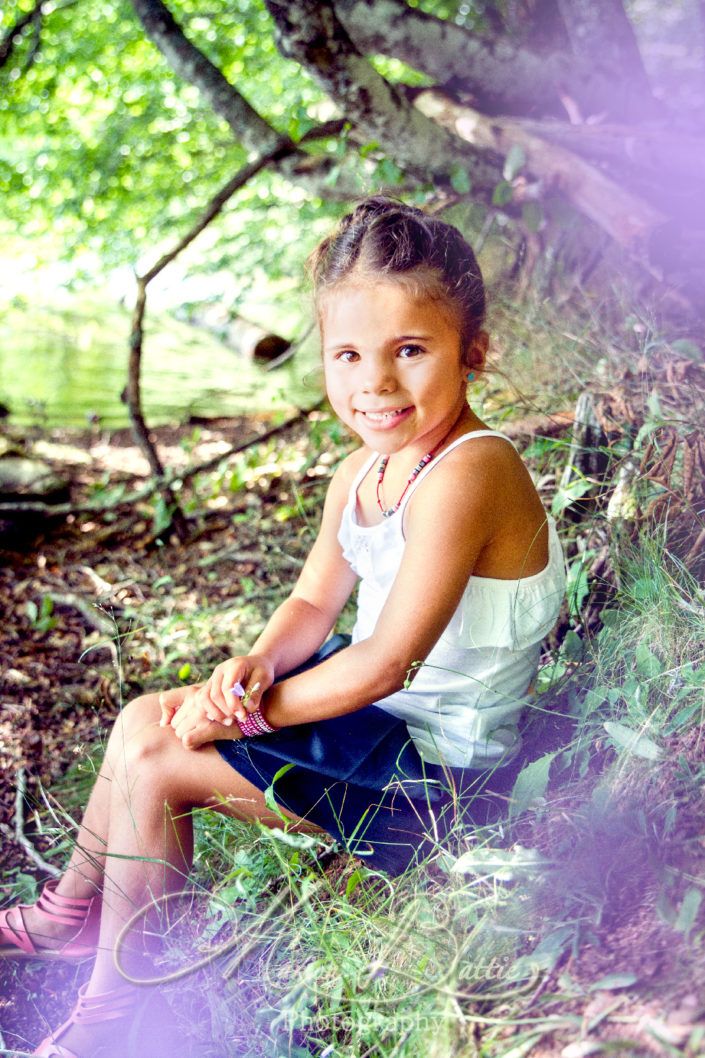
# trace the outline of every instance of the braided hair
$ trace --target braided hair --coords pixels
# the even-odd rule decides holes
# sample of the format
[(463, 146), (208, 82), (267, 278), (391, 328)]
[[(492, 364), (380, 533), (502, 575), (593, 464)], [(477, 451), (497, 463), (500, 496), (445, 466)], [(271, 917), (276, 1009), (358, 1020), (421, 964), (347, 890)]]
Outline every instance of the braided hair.
[(312, 280), (315, 298), (318, 303), (325, 291), (347, 279), (383, 278), (413, 282), (419, 292), (446, 301), (455, 312), (464, 348), (468, 348), (484, 324), (486, 303), (482, 274), (472, 249), (457, 228), (414, 207), (381, 194), (363, 199), (313, 251), (307, 260), (307, 270)]

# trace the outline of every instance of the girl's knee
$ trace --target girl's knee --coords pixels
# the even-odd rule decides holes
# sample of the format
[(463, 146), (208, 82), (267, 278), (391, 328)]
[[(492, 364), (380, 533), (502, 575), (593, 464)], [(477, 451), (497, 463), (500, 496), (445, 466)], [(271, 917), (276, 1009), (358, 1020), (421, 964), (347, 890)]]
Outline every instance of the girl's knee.
[(106, 763), (113, 776), (128, 774), (135, 775), (161, 765), (165, 754), (176, 740), (172, 729), (159, 727), (159, 711), (155, 713), (150, 703), (146, 699), (154, 696), (145, 696), (131, 702), (122, 711), (115, 723), (106, 752)]
[(174, 745), (177, 740), (171, 728), (162, 728), (157, 724), (150, 724), (144, 726), (125, 742), (121, 758), (122, 767), (135, 772), (144, 772), (149, 769), (162, 769), (166, 756), (173, 753)]
[(123, 707), (114, 722), (110, 742), (122, 745), (132, 738), (144, 727), (159, 721), (161, 713), (157, 694), (147, 694), (136, 697)]

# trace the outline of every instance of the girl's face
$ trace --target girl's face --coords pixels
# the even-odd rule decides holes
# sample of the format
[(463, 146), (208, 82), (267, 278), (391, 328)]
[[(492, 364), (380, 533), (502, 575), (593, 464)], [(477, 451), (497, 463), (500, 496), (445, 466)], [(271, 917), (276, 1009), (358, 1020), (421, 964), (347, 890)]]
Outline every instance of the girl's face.
[(390, 454), (410, 446), (420, 457), (439, 443), (465, 410), (471, 415), (466, 399), (467, 367), (462, 360), (461, 339), (450, 308), (427, 296), (416, 296), (399, 283), (386, 280), (373, 283), (344, 283), (325, 294), (320, 310), (324, 369), (328, 397), (337, 415), (373, 450)]

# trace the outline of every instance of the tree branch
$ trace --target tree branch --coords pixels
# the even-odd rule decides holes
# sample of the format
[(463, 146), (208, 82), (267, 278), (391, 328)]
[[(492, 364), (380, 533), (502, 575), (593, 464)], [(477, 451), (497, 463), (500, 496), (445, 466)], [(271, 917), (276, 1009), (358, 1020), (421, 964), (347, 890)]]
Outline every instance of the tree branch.
[(0, 69), (6, 64), (11, 56), (19, 37), (28, 25), (35, 24), (35, 29), (41, 24), (43, 8), (48, 0), (38, 0), (33, 9), (22, 15), (8, 31), (0, 42)]
[(526, 170), (541, 182), (540, 193), (560, 192), (583, 214), (605, 231), (639, 263), (653, 273), (654, 266), (650, 256), (650, 244), (654, 235), (668, 220), (667, 216), (619, 185), (599, 170), (563, 147), (545, 141), (526, 129), (523, 123), (513, 119), (490, 119), (468, 107), (459, 105), (438, 92), (426, 90), (417, 97), (416, 104), (427, 114), (477, 148), (490, 149), (506, 155), (512, 146), (519, 146), (524, 153)]
[(474, 193), (478, 199), (489, 196), (497, 181), (497, 169), (487, 158), (480, 155), (469, 159), (466, 152), (462, 152), (449, 136), (413, 107), (404, 95), (382, 77), (358, 51), (330, 4), (322, 5), (312, 0), (264, 0), (275, 24), (275, 38), (282, 54), (299, 62), (341, 107), (348, 118), (369, 140), (377, 140), (401, 167), (427, 181), (429, 172), (445, 175), (455, 163), (470, 169)]
[(625, 12), (622, 0), (557, 0), (575, 55), (588, 58), (603, 77), (614, 84), (620, 84), (626, 81), (647, 100), (651, 99), (651, 88), (632, 27)]
[[(197, 87), (209, 105), (229, 126), (235, 138), (246, 150), (255, 152), (259, 156), (278, 149), (285, 142), (294, 146), (287, 136), (282, 135), (265, 121), (199, 48), (188, 39), (181, 27), (161, 0), (133, 0), (133, 6), (148, 35), (177, 75)], [(359, 187), (348, 184), (342, 175), (334, 187), (323, 183), (335, 161), (329, 157), (315, 157), (302, 151), (292, 150), (290, 159), (284, 161), (282, 172), (285, 177), (324, 197), (346, 200), (359, 194)], [(330, 136), (341, 130), (341, 121), (329, 122)], [(322, 126), (321, 131), (313, 134), (316, 138), (325, 136)], [(307, 135), (301, 138), (301, 144), (312, 138)]]
[(280, 139), (279, 135), (240, 94), (221, 72), (186, 36), (170, 12), (160, 0), (132, 0), (133, 6), (148, 35), (159, 49), (175, 72), (185, 80), (197, 86), (212, 108), (229, 126), (237, 139), (248, 150), (255, 150), (259, 153), (271, 149)]
[[(428, 74), (442, 84), (455, 83), (469, 96), (473, 107), (487, 114), (566, 116), (566, 109), (580, 112), (583, 118), (602, 111), (614, 120), (641, 120), (648, 114), (661, 111), (641, 85), (632, 84), (629, 77), (616, 78), (596, 68), (594, 57), (581, 51), (572, 55), (558, 52), (550, 56), (536, 54), (505, 39), (494, 42), (482, 40), (465, 28), (427, 14), (401, 0), (335, 0), (335, 10), (360, 51), (393, 56)], [(578, 6), (590, 7), (576, 0)]]

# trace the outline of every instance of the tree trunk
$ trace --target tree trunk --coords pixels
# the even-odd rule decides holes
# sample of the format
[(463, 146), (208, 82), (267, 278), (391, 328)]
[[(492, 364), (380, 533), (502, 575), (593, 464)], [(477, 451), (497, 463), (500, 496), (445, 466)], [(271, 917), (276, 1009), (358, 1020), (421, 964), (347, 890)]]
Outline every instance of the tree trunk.
[(516, 181), (513, 193), (515, 202), (528, 198), (538, 199), (556, 192), (566, 197), (574, 207), (600, 227), (639, 264), (658, 279), (667, 278), (698, 306), (705, 260), (705, 231), (680, 228), (677, 221), (619, 184), (599, 169), (558, 145), (547, 142), (527, 131), (523, 123), (513, 119), (491, 119), (468, 108), (459, 105), (438, 92), (425, 90), (416, 97), (416, 106), (479, 149), (488, 149), (506, 156), (512, 147), (519, 147), (523, 154), (523, 170), (534, 177), (538, 183), (531, 187), (525, 180)]
[(593, 55), (582, 50), (573, 53), (559, 52), (549, 56), (537, 54), (505, 38), (490, 42), (478, 38), (472, 31), (408, 6), (403, 0), (335, 0), (335, 10), (361, 53), (379, 53), (401, 59), (419, 71), (425, 72), (442, 84), (461, 86), (473, 106), (486, 114), (565, 117), (571, 106), (585, 116), (601, 112), (614, 121), (642, 120), (646, 114), (661, 114), (664, 108), (654, 102), (650, 89), (634, 83), (627, 76), (617, 79), (597, 66)]
[(277, 43), (283, 55), (300, 62), (340, 107), (351, 122), (371, 141), (378, 141), (400, 166), (427, 181), (429, 173), (447, 173), (455, 163), (469, 168), (475, 196), (489, 198), (497, 179), (497, 170), (479, 154), (470, 158), (451, 137), (421, 113), (358, 52), (331, 5), (321, 5), (311, 0), (264, 0), (274, 20)]

